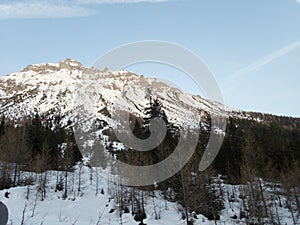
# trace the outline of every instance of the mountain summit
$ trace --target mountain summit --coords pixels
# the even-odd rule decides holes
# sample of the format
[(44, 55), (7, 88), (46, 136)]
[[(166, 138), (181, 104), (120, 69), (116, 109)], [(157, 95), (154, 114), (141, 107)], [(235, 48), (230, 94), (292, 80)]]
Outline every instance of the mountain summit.
[(143, 111), (148, 101), (147, 98), (152, 95), (160, 99), (164, 107), (170, 122), (177, 124), (184, 124), (189, 123), (189, 114), (198, 112), (200, 117), (203, 112), (210, 114), (225, 114), (224, 116), (252, 117), (241, 111), (225, 107), (226, 111), (223, 111), (223, 105), (204, 99), (199, 96), (192, 95), (175, 88), (171, 87), (155, 78), (150, 78), (127, 71), (111, 71), (106, 68), (101, 71), (97, 69), (84, 67), (81, 63), (71, 59), (67, 59), (62, 62), (56, 63), (46, 63), (29, 65), (21, 71), (0, 78), (0, 112), (9, 117), (14, 118), (18, 118), (31, 115), (35, 113), (44, 114), (51, 112), (62, 114), (72, 114), (77, 99), (76, 94), (81, 87), (88, 82), (92, 85), (96, 85), (92, 94), (97, 96), (97, 102), (93, 105), (95, 113), (103, 111), (106, 107), (107, 111), (118, 109), (124, 110), (139, 116), (143, 116)]

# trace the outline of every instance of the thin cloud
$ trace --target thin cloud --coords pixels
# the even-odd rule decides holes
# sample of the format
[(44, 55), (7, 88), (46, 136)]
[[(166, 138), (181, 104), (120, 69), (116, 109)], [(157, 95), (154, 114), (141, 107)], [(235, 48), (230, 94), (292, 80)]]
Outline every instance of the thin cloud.
[[(246, 67), (241, 69), (230, 76), (227, 80), (225, 84), (225, 87), (232, 86), (230, 85), (234, 84), (236, 79), (244, 75), (259, 69), (268, 64), (279, 58), (284, 56), (297, 49), (300, 47), (300, 41), (295, 42), (285, 47), (274, 52), (267, 56), (260, 59)], [(299, 1), (300, 3), (300, 0), (298, 0)]]
[(0, 3), (0, 19), (10, 19), (33, 18), (60, 18), (79, 17), (92, 15), (93, 11), (91, 9), (77, 5), (65, 4), (61, 4), (49, 1), (14, 1), (12, 2)]
[(300, 0), (296, 0), (298, 4), (300, 4)]
[(19, 0), (15, 1), (5, 1), (4, 3), (0, 3), (0, 19), (13, 19), (36, 18), (66, 18), (77, 17), (90, 16), (97, 13), (91, 5), (96, 4), (119, 4), (136, 3), (140, 3), (144, 2), (153, 3), (166, 2), (171, 0), (64, 0), (60, 1), (56, 0), (22, 0), (24, 1)]
[(300, 41), (298, 41), (285, 47), (263, 58), (238, 71), (237, 73), (248, 73), (258, 69), (264, 66), (265, 65), (270, 63), (276, 59), (288, 54), (289, 53), (300, 47)]
[(155, 3), (171, 1), (169, 0), (75, 0), (80, 4), (120, 4), (137, 3)]

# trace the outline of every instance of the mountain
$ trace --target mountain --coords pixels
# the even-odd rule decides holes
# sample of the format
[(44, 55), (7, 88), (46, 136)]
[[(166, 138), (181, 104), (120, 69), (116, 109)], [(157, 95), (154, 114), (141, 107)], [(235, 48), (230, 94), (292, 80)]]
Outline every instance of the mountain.
[[(57, 63), (48, 63), (29, 65), (21, 71), (0, 78), (0, 113), (6, 118), (16, 120), (29, 117), (33, 118), (37, 114), (52, 121), (58, 116), (63, 118), (59, 126), (63, 127), (69, 123), (74, 123), (79, 116), (85, 127), (90, 126), (97, 120), (104, 122), (106, 127), (102, 131), (111, 130), (100, 134), (103, 140), (105, 135), (112, 140), (114, 135), (118, 136), (113, 140), (136, 150), (138, 145), (143, 145), (141, 141), (131, 136), (123, 137), (127, 134), (120, 134), (120, 130), (128, 132), (131, 125), (124, 123), (130, 118), (145, 118), (145, 110), (149, 105), (150, 99), (159, 98), (169, 123), (179, 127), (181, 131), (190, 129), (194, 129), (193, 133), (199, 133), (200, 124), (211, 126), (213, 133), (223, 138), (226, 125), (226, 121), (229, 117), (259, 120), (249, 113), (227, 107), (220, 103), (207, 100), (198, 96), (189, 94), (175, 88), (171, 87), (155, 78), (150, 78), (135, 74), (129, 71), (111, 71), (105, 67), (102, 71), (94, 68), (86, 68), (81, 63), (71, 59)], [(75, 131), (75, 136), (81, 150), (95, 139), (95, 135), (85, 135), (85, 142), (79, 143), (83, 137), (78, 137), (79, 129), (87, 129), (82, 126)], [(217, 151), (213, 154), (207, 151), (199, 167), (205, 169), (216, 156)], [(195, 135), (194, 139), (190, 141), (191, 149), (195, 149), (198, 142)], [(218, 138), (212, 135), (210, 141), (215, 143)], [(148, 139), (153, 143), (159, 143), (163, 140), (156, 140)], [(84, 157), (88, 154), (81, 151)], [(220, 148), (221, 140), (219, 145), (214, 148)], [(156, 131), (162, 130), (160, 126)], [(128, 121), (132, 124), (136, 123)]]
[(126, 71), (119, 71), (113, 72), (106, 69), (101, 71), (93, 68), (86, 68), (80, 63), (71, 59), (66, 59), (65, 61), (54, 64), (50, 63), (30, 65), (21, 71), (0, 78), (0, 112), (12, 118), (16, 118), (33, 114), (37, 112), (41, 114), (52, 112), (66, 114), (73, 114), (75, 106), (77, 90), (82, 85), (89, 81), (93, 85), (97, 85), (98, 90), (94, 90), (99, 102), (95, 102), (95, 113), (105, 109), (117, 108), (129, 111), (136, 115), (142, 116), (147, 103), (147, 96), (152, 95), (160, 99), (163, 105), (170, 122), (177, 124), (188, 124), (191, 113), (205, 111), (211, 114), (218, 114), (222, 113), (227, 116), (242, 117), (242, 118), (251, 117), (251, 115), (228, 107), (223, 111), (223, 106), (221, 104), (204, 99), (199, 96), (192, 95), (175, 88), (169, 86), (155, 78), (149, 78)]
[[(143, 224), (143, 219), (151, 224), (183, 224), (183, 219), (188, 224), (216, 224), (218, 219), (223, 224), (297, 224), (299, 212), (300, 186), (298, 177), (300, 173), (300, 119), (238, 110), (176, 89), (154, 78), (150, 78), (127, 71), (111, 71), (106, 68), (102, 70), (84, 67), (81, 63), (67, 58), (64, 62), (30, 65), (18, 72), (0, 78), (0, 194), (8, 196), (6, 189), (10, 188), (12, 197), (4, 201), (13, 212), (11, 223), (56, 224), (84, 224)], [(158, 165), (171, 157), (170, 166), (145, 172), (141, 166)], [(157, 117), (164, 121), (166, 125), (156, 129), (150, 120)], [(201, 162), (212, 162), (211, 166), (205, 165), (205, 170), (199, 173)], [(124, 177), (130, 181), (129, 185), (124, 185), (117, 182)], [(207, 151), (209, 147), (220, 147), (219, 152)], [(150, 179), (151, 174), (155, 174), (166, 179)], [(148, 147), (148, 151), (139, 151), (141, 146)], [(128, 170), (127, 165), (132, 165), (135, 171)], [(182, 151), (177, 150), (177, 146), (181, 146)], [(81, 215), (74, 217), (74, 212)], [(138, 187), (131, 187), (138, 183)]]
[[(211, 138), (207, 145), (212, 147), (219, 137), (225, 139), (220, 151), (219, 155), (216, 160), (216, 164), (222, 164), (218, 167), (221, 172), (225, 172), (223, 160), (231, 165), (240, 164), (240, 158), (233, 163), (229, 153), (240, 156), (241, 152), (237, 153), (237, 146), (244, 148), (247, 137), (254, 136), (257, 141), (254, 145), (261, 143), (257, 148), (267, 150), (269, 146), (265, 139), (271, 142), (282, 142), (277, 146), (284, 146), (275, 153), (280, 158), (286, 158), (284, 149), (288, 146), (297, 149), (297, 141), (300, 119), (259, 113), (246, 112), (225, 106), (220, 103), (214, 102), (169, 86), (155, 78), (150, 78), (127, 71), (111, 71), (107, 68), (100, 70), (93, 68), (86, 68), (81, 63), (71, 59), (57, 63), (46, 63), (29, 65), (21, 71), (0, 78), (0, 112), (3, 117), (15, 121), (26, 118), (33, 118), (37, 115), (51, 121), (53, 130), (54, 119), (60, 118), (59, 124), (54, 126), (65, 127), (77, 121), (78, 117), (84, 121), (85, 126), (92, 125), (86, 121), (95, 122), (102, 122), (100, 136), (104, 139), (108, 139), (115, 146), (124, 147), (124, 140), (119, 140), (121, 135), (114, 136), (120, 129), (128, 132), (130, 126), (141, 125), (143, 118), (147, 117), (145, 113), (151, 99), (158, 99), (165, 113), (169, 123), (181, 130), (188, 129), (207, 131), (212, 130), (210, 138), (216, 133), (216, 139)], [(87, 135), (81, 146), (87, 146), (92, 143), (97, 133)], [(216, 152), (213, 154), (207, 153), (203, 155), (203, 159), (209, 157), (211, 162), (216, 156)], [(236, 137), (233, 144), (228, 144), (229, 138), (235, 132)], [(140, 141), (131, 136), (134, 149), (138, 147), (133, 143)], [(131, 117), (130, 125), (122, 123)], [(76, 132), (78, 143), (82, 138)], [(295, 157), (300, 159), (298, 152)], [(272, 129), (278, 131), (275, 135)], [(274, 158), (270, 153), (269, 158)], [(294, 138), (288, 141), (289, 137)], [(196, 141), (193, 148), (196, 148)], [(257, 136), (258, 132), (262, 135)]]

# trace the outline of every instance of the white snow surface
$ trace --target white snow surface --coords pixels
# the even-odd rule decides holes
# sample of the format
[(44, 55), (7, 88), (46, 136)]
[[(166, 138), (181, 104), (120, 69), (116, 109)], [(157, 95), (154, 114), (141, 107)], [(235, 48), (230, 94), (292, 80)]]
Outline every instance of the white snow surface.
[[(68, 175), (70, 180), (68, 192), (68, 199), (62, 200), (63, 191), (55, 192), (56, 171), (47, 171), (47, 196), (42, 202), (39, 195), (36, 202), (36, 196), (38, 184), (36, 183), (27, 187), (17, 187), (0, 191), (0, 200), (9, 208), (9, 221), (8, 225), (21, 224), (24, 210), (24, 224), (29, 225), (69, 225), (73, 224), (82, 225), (96, 224), (113, 225), (119, 225), (121, 220), (115, 199), (111, 199), (111, 195), (107, 192), (114, 192), (116, 187), (115, 185), (102, 178), (102, 174), (108, 172), (97, 168), (97, 174), (95, 168), (92, 169), (92, 177), (90, 168), (83, 166), (81, 170), (81, 191), (78, 193), (79, 175), (79, 168), (77, 167), (74, 173)], [(187, 223), (181, 219), (181, 215), (178, 211), (179, 205), (175, 203), (166, 201), (162, 198), (160, 192), (156, 191), (153, 197), (145, 197), (145, 210), (148, 217), (143, 221), (149, 225), (182, 225)], [(242, 204), (242, 199), (239, 198), (239, 185), (230, 185), (222, 183), (222, 188), (225, 195), (225, 209), (221, 211), (221, 217), (217, 224), (234, 225), (246, 223), (243, 219), (232, 219), (231, 217), (235, 215), (239, 216), (240, 209)], [(286, 207), (278, 207), (278, 213), (282, 224), (293, 224), (289, 211)], [(194, 219), (194, 225), (214, 225), (215, 221), (210, 221), (202, 215), (197, 215), (197, 219)], [(122, 214), (122, 224), (127, 225), (136, 225), (139, 223), (134, 220), (132, 214)], [(156, 205), (156, 209), (160, 211), (161, 219), (155, 219), (154, 212), (154, 204)], [(97, 175), (99, 180), (98, 193), (96, 196), (96, 185)], [(4, 192), (10, 191), (10, 198), (4, 198)], [(23, 173), (23, 176), (36, 176), (36, 174), (31, 173)], [(268, 189), (264, 188), (266, 198), (268, 195)], [(29, 190), (29, 200), (25, 199)], [(109, 213), (111, 209), (115, 209), (114, 213)], [(285, 201), (284, 195), (281, 201)], [(103, 188), (104, 194), (100, 193)], [(299, 217), (296, 221), (300, 222)], [(35, 201), (36, 205), (34, 210)]]

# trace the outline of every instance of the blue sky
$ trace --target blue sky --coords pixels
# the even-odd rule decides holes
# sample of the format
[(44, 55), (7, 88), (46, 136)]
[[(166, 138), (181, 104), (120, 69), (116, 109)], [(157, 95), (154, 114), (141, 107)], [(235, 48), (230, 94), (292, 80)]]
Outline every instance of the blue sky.
[[(43, 0), (39, 1), (29, 0), (0, 0), (0, 76), (21, 70), (28, 64), (44, 62), (56, 62), (69, 58), (73, 58), (88, 66), (96, 59), (111, 49), (129, 42), (145, 40), (160, 40), (176, 43), (187, 48), (195, 53), (204, 60), (214, 73), (225, 99), (227, 105), (245, 110), (266, 112), (275, 114), (296, 116), (300, 117), (300, 14), (300, 0), (251, 0), (247, 1), (235, 0), (88, 0)], [(186, 91), (196, 94), (201, 92), (187, 77), (174, 69), (159, 65), (147, 65), (135, 66), (127, 69), (147, 75), (161, 77), (172, 81)]]

